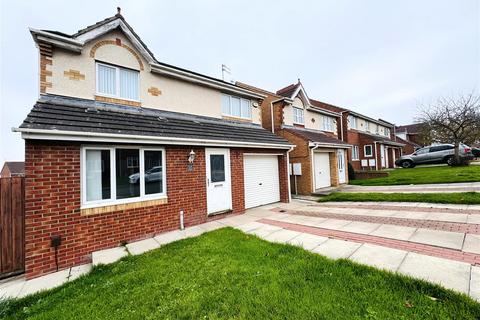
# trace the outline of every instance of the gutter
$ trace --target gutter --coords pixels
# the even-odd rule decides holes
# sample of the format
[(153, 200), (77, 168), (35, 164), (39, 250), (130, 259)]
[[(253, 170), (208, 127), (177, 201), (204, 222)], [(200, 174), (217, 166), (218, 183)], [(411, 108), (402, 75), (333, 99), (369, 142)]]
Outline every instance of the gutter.
[(289, 149), (296, 146), (291, 144), (260, 143), (252, 142), (217, 140), (193, 139), (186, 138), (164, 137), (135, 135), (121, 134), (103, 133), (85, 132), (56, 130), (36, 129), (22, 128), (12, 128), (12, 132), (20, 132), (23, 139), (69, 141), (84, 141), (118, 143), (145, 143), (154, 144), (179, 145), (214, 146), (244, 147), (255, 148)]
[(310, 142), (309, 145), (309, 147), (315, 147), (315, 149), (319, 147), (334, 148), (348, 149), (352, 147), (352, 145), (348, 144), (340, 144), (330, 143), (326, 143)]

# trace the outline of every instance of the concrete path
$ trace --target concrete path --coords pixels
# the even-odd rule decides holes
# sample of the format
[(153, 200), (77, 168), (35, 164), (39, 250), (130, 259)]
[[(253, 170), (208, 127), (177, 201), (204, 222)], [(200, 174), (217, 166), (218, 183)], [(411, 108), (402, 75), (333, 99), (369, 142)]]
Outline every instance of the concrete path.
[(480, 182), (471, 182), (469, 183), (460, 183), (438, 184), (430, 184), (408, 185), (380, 186), (369, 186), (347, 185), (342, 187), (337, 190), (339, 192), (369, 192), (392, 193), (441, 193), (464, 192), (480, 192)]
[(423, 203), (344, 203), (318, 203), (300, 200), (295, 200), (288, 204), (273, 204), (249, 210), (245, 214), (233, 216), (188, 228), (182, 231), (178, 230), (158, 235), (152, 238), (130, 243), (125, 246), (92, 253), (92, 264), (72, 268), (27, 281), (21, 277), (0, 283), (0, 297), (22, 297), (35, 292), (55, 287), (89, 272), (92, 265), (112, 263), (125, 256), (140, 254), (161, 247), (162, 245), (223, 227), (230, 226), (272, 242), (292, 244), (333, 259), (346, 258), (360, 263), (426, 280), (469, 295), (480, 302), (480, 220), (480, 206), (454, 205), (430, 205)]

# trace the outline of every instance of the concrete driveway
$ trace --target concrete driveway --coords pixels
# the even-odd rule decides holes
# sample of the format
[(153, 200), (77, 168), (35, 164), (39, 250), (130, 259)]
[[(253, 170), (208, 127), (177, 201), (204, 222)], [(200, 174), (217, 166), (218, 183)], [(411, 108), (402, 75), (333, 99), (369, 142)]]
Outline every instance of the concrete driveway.
[(454, 205), (439, 205), (416, 203), (318, 203), (300, 200), (295, 200), (289, 204), (276, 204), (249, 210), (245, 215), (227, 219), (220, 221), (249, 233), (255, 234), (269, 241), (293, 244), (333, 259), (346, 258), (360, 263), (426, 280), (469, 295), (480, 302), (480, 206)]

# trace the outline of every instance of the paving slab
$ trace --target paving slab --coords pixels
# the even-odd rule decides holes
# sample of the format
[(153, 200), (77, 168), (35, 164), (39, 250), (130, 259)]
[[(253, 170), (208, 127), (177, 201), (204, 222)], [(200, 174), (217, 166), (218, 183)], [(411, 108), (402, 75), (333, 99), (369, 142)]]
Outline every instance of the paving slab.
[(227, 226), (236, 227), (246, 223), (254, 221), (259, 219), (258, 217), (242, 214), (244, 215), (240, 215), (219, 220), (218, 221), (218, 222)]
[(150, 239), (146, 239), (129, 243), (126, 246), (130, 254), (135, 255), (142, 254), (146, 252), (160, 247), (160, 244), (152, 238), (148, 238)]
[(18, 295), (18, 297), (22, 297), (41, 291), (50, 289), (59, 286), (64, 283), (68, 281), (68, 277), (69, 275), (70, 269), (66, 269), (61, 271), (60, 271), (43, 276), (33, 279), (26, 281), (22, 289)]
[(400, 226), (384, 224), (372, 232), (371, 231), (370, 235), (400, 240), (408, 240), (417, 229), (416, 228)]
[(465, 239), (462, 250), (463, 251), (478, 254), (480, 254), (480, 235), (470, 234), (466, 234)]
[(409, 252), (403, 262), (399, 267), (398, 272), (404, 274), (417, 278), (422, 279), (442, 285), (447, 288), (468, 294), (470, 278), (470, 271), (471, 265), (467, 263), (461, 262)]
[(155, 241), (157, 241), (160, 245), (164, 245), (173, 242), (180, 240), (185, 238), (185, 234), (180, 230), (174, 230), (176, 231), (172, 231), (160, 234), (154, 237)]
[(467, 223), (468, 216), (467, 214), (451, 213), (439, 213), (434, 212), (430, 213), (427, 213), (425, 219), (429, 220), (433, 220), (449, 222), (466, 223)]
[(219, 229), (225, 227), (225, 226), (217, 221), (212, 221), (205, 223), (204, 223), (197, 226), (208, 232), (211, 231)]
[(266, 225), (261, 223), (254, 221), (252, 222), (251, 222), (241, 225), (237, 227), (236, 228), (244, 232), (248, 232), (262, 227)]
[(83, 265), (75, 266), (70, 269), (70, 273), (68, 279), (70, 281), (72, 281), (78, 278), (83, 275), (87, 274), (91, 271), (93, 267), (92, 264), (85, 264)]
[(305, 216), (297, 215), (291, 220), (293, 221), (292, 223), (300, 224), (308, 226), (317, 226), (324, 222), (328, 220), (327, 218), (322, 218), (309, 216)]
[(480, 224), (480, 214), (470, 214), (467, 219), (467, 223), (474, 224)]
[(424, 212), (417, 212), (401, 211), (397, 211), (399, 212), (395, 212), (391, 217), (397, 218), (412, 219), (423, 220), (427, 217), (428, 213)]
[(8, 283), (0, 289), (0, 300), (2, 299), (13, 298), (17, 298), (22, 290), (26, 282), (26, 280), (24, 279), (20, 281), (16, 281), (12, 283)]
[(396, 271), (407, 254), (407, 251), (389, 248), (376, 245), (364, 244), (350, 256), (350, 259), (356, 262), (386, 270), (392, 271)]
[(128, 255), (128, 253), (125, 249), (124, 247), (115, 247), (117, 248), (112, 248), (98, 251), (92, 252), (92, 264), (95, 266), (99, 264), (109, 264), (117, 261), (123, 257)]
[(349, 232), (351, 232), (361, 234), (368, 234), (372, 232), (381, 226), (381, 224), (375, 223), (371, 223), (356, 221), (354, 221), (342, 227), (338, 228), (338, 230)]
[(333, 259), (348, 258), (354, 251), (358, 249), (361, 245), (360, 243), (350, 242), (341, 240), (333, 239), (329, 239), (312, 250), (312, 252), (320, 254)]
[(328, 229), (338, 229), (348, 224), (352, 223), (352, 221), (344, 220), (331, 219), (327, 219), (327, 220), (323, 222), (318, 224), (317, 227)]
[(470, 290), (469, 295), (474, 299), (480, 302), (480, 266), (472, 266), (471, 270), (470, 285)]
[(301, 234), (300, 232), (282, 229), (276, 232), (273, 232), (264, 239), (272, 242), (281, 243), (287, 243), (295, 238)]
[(287, 243), (297, 246), (301, 247), (306, 250), (310, 251), (322, 243), (326, 242), (330, 238), (319, 236), (318, 236), (306, 233), (301, 233), (301, 234), (294, 238)]
[(248, 231), (247, 233), (256, 235), (257, 236), (261, 238), (265, 238), (274, 232), (277, 232), (284, 229), (281, 228), (276, 226), (268, 225), (264, 224), (259, 228), (252, 230)]
[(417, 231), (410, 237), (409, 241), (438, 246), (448, 248), (460, 250), (462, 249), (464, 234), (462, 233), (453, 232), (436, 230), (424, 229), (417, 229)]
[(198, 226), (194, 226), (186, 228), (182, 231), (185, 235), (185, 238), (189, 238), (198, 236), (206, 232), (206, 230)]

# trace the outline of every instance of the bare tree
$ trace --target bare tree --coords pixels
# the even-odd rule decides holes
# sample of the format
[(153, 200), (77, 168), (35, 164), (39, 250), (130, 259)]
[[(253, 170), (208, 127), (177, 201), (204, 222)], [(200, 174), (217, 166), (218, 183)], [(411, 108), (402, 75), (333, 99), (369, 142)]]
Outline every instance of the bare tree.
[(422, 132), (426, 141), (430, 142), (449, 143), (453, 143), (455, 147), (454, 163), (459, 164), (461, 163), (459, 148), (460, 143), (471, 144), (480, 140), (480, 96), (471, 94), (453, 98), (441, 98), (434, 104), (420, 109), (419, 115), (416, 119), (417, 122), (422, 124)]

